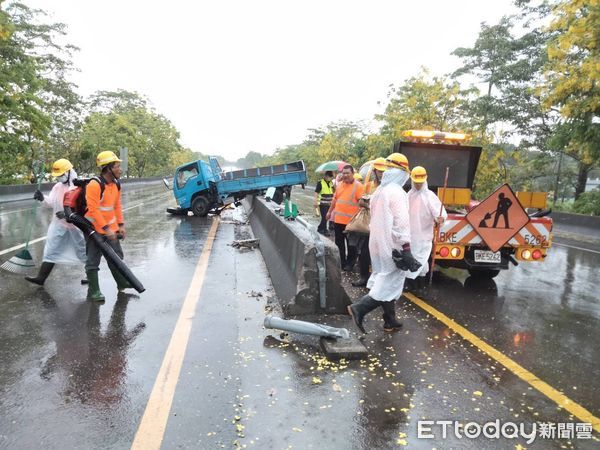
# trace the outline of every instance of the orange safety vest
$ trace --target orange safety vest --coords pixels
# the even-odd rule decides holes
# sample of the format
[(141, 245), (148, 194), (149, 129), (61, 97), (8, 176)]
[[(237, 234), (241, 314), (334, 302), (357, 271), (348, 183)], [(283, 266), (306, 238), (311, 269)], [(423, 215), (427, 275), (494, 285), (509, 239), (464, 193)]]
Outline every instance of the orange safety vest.
[(87, 211), (84, 217), (91, 222), (97, 232), (104, 234), (106, 225), (112, 232), (117, 232), (120, 224), (124, 224), (121, 204), (120, 191), (116, 183), (107, 183), (101, 198), (101, 186), (97, 181), (91, 180), (86, 187), (86, 195)]
[(355, 180), (352, 184), (349, 184), (344, 182), (338, 183), (334, 196), (335, 202), (336, 200), (334, 211), (334, 222), (340, 224), (348, 224), (353, 216), (357, 213), (359, 209), (358, 202), (362, 196), (364, 191), (364, 186), (359, 182)]

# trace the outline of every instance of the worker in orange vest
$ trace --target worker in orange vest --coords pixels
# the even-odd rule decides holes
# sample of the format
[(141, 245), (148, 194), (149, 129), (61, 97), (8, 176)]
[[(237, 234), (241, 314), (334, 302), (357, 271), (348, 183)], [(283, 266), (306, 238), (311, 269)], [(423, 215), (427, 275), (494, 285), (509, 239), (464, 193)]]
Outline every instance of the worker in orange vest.
[(358, 203), (364, 192), (364, 186), (354, 178), (354, 168), (349, 164), (343, 167), (341, 181), (337, 185), (331, 205), (325, 219), (330, 220), (333, 215), (334, 224), (335, 242), (339, 250), (341, 263), (343, 270), (348, 271), (352, 271), (357, 257), (357, 248), (349, 245), (346, 252), (347, 241), (347, 237), (344, 233), (346, 226), (359, 209)]
[[(91, 179), (86, 188), (86, 195), (87, 211), (84, 217), (92, 223), (96, 232), (105, 236), (109, 245), (113, 248), (119, 257), (123, 258), (123, 252), (118, 239), (125, 239), (126, 233), (121, 205), (120, 186), (119, 178), (122, 176), (121, 161), (112, 151), (103, 151), (97, 155), (97, 165), (101, 170), (100, 176)], [(87, 238), (87, 254), (86, 271), (89, 282), (87, 298), (94, 301), (104, 301), (105, 297), (100, 291), (98, 278), (99, 266), (102, 254), (100, 249), (93, 239)], [(119, 292), (132, 286), (111, 263), (107, 261), (112, 274), (117, 284)]]

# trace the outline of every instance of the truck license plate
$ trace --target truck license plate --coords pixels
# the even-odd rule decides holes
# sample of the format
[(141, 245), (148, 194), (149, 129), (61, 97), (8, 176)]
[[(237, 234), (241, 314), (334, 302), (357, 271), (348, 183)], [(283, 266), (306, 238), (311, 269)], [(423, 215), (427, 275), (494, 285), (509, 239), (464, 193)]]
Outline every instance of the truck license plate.
[(481, 250), (474, 250), (474, 258), (475, 262), (486, 263), (501, 263), (501, 252), (496, 252)]

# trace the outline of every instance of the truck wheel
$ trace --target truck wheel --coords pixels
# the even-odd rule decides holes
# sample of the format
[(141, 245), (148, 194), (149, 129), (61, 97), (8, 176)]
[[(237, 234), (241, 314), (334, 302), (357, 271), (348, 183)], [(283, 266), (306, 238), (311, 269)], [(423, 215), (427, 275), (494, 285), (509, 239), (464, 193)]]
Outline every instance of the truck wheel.
[(200, 217), (204, 217), (208, 215), (210, 208), (209, 202), (207, 198), (203, 196), (199, 196), (194, 199), (192, 206), (192, 211), (195, 216)]
[(496, 269), (468, 269), (469, 274), (474, 277), (483, 278), (489, 278), (487, 279), (495, 278), (500, 272), (500, 270)]

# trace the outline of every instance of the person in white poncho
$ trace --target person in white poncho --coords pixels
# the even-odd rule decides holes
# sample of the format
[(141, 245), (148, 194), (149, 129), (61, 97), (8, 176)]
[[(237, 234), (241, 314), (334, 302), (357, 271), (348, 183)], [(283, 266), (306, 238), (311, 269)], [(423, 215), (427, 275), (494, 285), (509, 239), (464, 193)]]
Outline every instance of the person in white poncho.
[(435, 193), (428, 189), (426, 169), (420, 166), (415, 166), (411, 172), (412, 188), (408, 194), (409, 207), (410, 213), (411, 247), (412, 254), (421, 264), (421, 269), (415, 272), (411, 272), (407, 273), (407, 278), (412, 279), (425, 276), (429, 270), (428, 260), (431, 254), (434, 229), (434, 225), (443, 223), (447, 216), (447, 213), (443, 207), (441, 202)]
[(360, 331), (364, 333), (363, 320), (366, 314), (378, 307), (383, 307), (384, 331), (389, 332), (398, 331), (402, 325), (395, 317), (395, 301), (402, 295), (406, 273), (398, 268), (392, 256), (394, 250), (401, 252), (403, 260), (415, 262), (410, 251), (410, 244), (411, 240), (408, 197), (403, 188), (409, 177), (408, 161), (405, 156), (399, 153), (394, 153), (386, 159), (389, 168), (384, 174), (380, 186), (372, 196), (370, 202), (371, 215), (369, 248), (372, 264), (372, 274), (368, 281), (367, 286), (370, 290), (369, 294), (361, 298), (360, 301), (349, 306), (348, 311), (353, 318)]
[(27, 281), (39, 285), (43, 285), (56, 263), (67, 264), (86, 264), (86, 253), (85, 240), (81, 231), (73, 225), (57, 217), (55, 213), (64, 211), (63, 200), (66, 192), (74, 188), (73, 181), (77, 176), (72, 164), (67, 159), (60, 159), (54, 162), (51, 174), (58, 180), (47, 197), (39, 190), (35, 192), (34, 199), (41, 201), (44, 206), (53, 210), (53, 217), (48, 229), (42, 264), (37, 277), (24, 277)]

